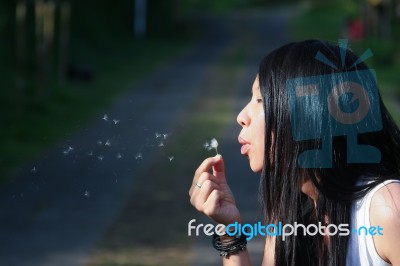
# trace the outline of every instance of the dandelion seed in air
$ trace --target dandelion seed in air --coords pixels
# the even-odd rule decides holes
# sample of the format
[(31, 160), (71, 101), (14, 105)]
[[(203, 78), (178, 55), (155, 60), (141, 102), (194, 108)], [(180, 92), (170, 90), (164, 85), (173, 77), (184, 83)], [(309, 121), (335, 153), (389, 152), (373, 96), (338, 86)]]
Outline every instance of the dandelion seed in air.
[(86, 154), (89, 156), (93, 156), (93, 150), (92, 150), (88, 153)]
[(118, 119), (113, 119), (113, 121), (115, 125), (119, 123), (120, 120)]
[(87, 190), (85, 190), (84, 195), (86, 197), (90, 197), (90, 192)]
[(100, 140), (98, 140), (97, 143), (98, 145), (102, 145), (104, 143)]
[(102, 119), (107, 122), (108, 122), (108, 115), (106, 114), (105, 113)]
[(106, 143), (103, 145), (107, 146), (111, 146), (111, 143), (109, 139), (107, 139)]
[(174, 159), (174, 156), (171, 156), (169, 157), (168, 158), (170, 162)]
[(161, 141), (158, 145), (158, 147), (163, 147), (164, 145), (165, 144)]
[(74, 150), (74, 148), (70, 146), (65, 150), (64, 149), (63, 154), (66, 155), (67, 155)]
[(122, 157), (122, 156), (119, 152), (116, 157), (117, 159), (121, 159)]
[(205, 142), (203, 145), (204, 148), (208, 151), (212, 149), (209, 142)]
[(135, 159), (137, 160), (138, 159), (142, 159), (143, 157), (141, 153), (139, 153), (135, 155)]
[(157, 138), (159, 138), (163, 135), (161, 134), (157, 132), (156, 131), (155, 136)]
[(163, 135), (163, 139), (166, 140), (167, 138), (168, 136), (169, 138), (169, 134), (167, 133), (163, 134), (161, 135)]
[(104, 158), (104, 156), (101, 156), (101, 155), (97, 157), (101, 162)]
[(32, 173), (36, 173), (37, 171), (36, 167), (34, 166), (31, 170)]

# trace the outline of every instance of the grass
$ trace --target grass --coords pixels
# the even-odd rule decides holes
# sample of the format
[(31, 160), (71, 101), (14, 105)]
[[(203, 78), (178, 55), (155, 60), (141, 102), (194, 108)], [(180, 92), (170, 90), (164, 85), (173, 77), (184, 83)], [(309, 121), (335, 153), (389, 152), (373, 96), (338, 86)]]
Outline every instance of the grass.
[[(0, 131), (0, 182), (5, 180), (16, 171), (17, 167), (36, 156), (53, 145), (59, 140), (67, 138), (75, 131), (81, 128), (92, 118), (108, 106), (124, 91), (133, 85), (135, 80), (158, 66), (167, 59), (175, 55), (188, 45), (188, 41), (176, 40), (157, 41), (153, 40), (141, 41), (126, 40), (121, 42), (111, 42), (107, 45), (93, 51), (88, 47), (80, 47), (77, 56), (82, 61), (92, 67), (94, 77), (92, 82), (67, 82), (63, 84), (52, 82), (49, 87), (45, 98), (41, 101), (35, 101), (28, 93), (22, 111), (16, 108), (11, 79), (8, 80), (9, 94), (0, 101), (0, 111), (8, 116), (2, 116), (1, 121), (6, 127)], [(4, 65), (0, 67), (6, 69)]]

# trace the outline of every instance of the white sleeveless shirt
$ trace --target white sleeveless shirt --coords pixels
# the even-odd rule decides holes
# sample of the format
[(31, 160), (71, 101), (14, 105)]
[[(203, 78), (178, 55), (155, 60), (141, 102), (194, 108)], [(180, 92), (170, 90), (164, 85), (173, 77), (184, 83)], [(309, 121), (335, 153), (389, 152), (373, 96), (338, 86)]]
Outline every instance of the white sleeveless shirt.
[[(356, 233), (351, 233), (349, 237), (348, 250), (347, 248), (346, 266), (388, 266), (390, 265), (379, 256), (375, 248), (372, 234), (366, 234), (363, 230), (360, 236)], [(351, 209), (351, 219), (350, 230), (364, 226), (367, 228), (371, 227), (370, 220), (370, 208), (371, 200), (376, 191), (388, 184), (396, 182), (400, 184), (400, 180), (386, 180), (372, 189), (362, 198), (353, 202)]]

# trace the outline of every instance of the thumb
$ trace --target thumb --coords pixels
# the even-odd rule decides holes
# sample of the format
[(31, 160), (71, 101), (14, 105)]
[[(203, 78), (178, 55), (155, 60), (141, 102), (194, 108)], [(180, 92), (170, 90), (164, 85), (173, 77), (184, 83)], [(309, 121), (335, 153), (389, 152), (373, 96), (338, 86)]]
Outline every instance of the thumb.
[(215, 159), (215, 163), (213, 165), (213, 175), (226, 181), (225, 172), (224, 161), (221, 155), (217, 155), (213, 158)]

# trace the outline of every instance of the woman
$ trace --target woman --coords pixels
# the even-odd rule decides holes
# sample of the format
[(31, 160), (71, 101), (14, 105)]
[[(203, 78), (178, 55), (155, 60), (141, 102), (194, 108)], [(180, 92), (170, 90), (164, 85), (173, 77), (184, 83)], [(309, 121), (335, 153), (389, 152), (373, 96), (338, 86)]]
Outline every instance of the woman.
[[(340, 87), (337, 80), (343, 79), (340, 84), (350, 84), (345, 82), (348, 78), (362, 81), (367, 91), (373, 92), (376, 85), (365, 64), (351, 51), (323, 41), (310, 40), (298, 43), (291, 43), (274, 51), (263, 59), (252, 88), (252, 99), (236, 118), (242, 129), (238, 138), (241, 145), (241, 153), (248, 157), (252, 171), (261, 173), (259, 194), (262, 200), (265, 224), (292, 224), (296, 222), (306, 225), (316, 224), (329, 225), (349, 224), (349, 229), (365, 226), (378, 226), (383, 229), (383, 234), (368, 235), (362, 234), (333, 235), (326, 231), (313, 236), (300, 234), (287, 236), (285, 240), (276, 236), (266, 236), (263, 265), (400, 265), (400, 183), (399, 179), (400, 161), (400, 132), (382, 102), (378, 92), (369, 94), (369, 108), (368, 119), (359, 119), (345, 125), (343, 134), (337, 134), (338, 122), (346, 116), (346, 112), (338, 113), (335, 119), (322, 116), (325, 107), (312, 100), (295, 108), (287, 103), (293, 95), (288, 90), (295, 79), (297, 97), (317, 95), (315, 88), (309, 85), (310, 76), (323, 89), (336, 88), (337, 94), (328, 96), (335, 99), (338, 106), (347, 100), (340, 95), (351, 94), (349, 104), (361, 108), (360, 97), (357, 105), (351, 97), (352, 93), (344, 86)], [(223, 158), (218, 155), (204, 161), (196, 171), (189, 193), (192, 205), (218, 223), (227, 225), (241, 220), (240, 213), (225, 178)], [(223, 265), (252, 265), (246, 249), (229, 252), (229, 245), (236, 242), (227, 236), (218, 239), (216, 249), (227, 248), (227, 255), (223, 259)], [(375, 147), (375, 153), (368, 154), (354, 153), (359, 145)], [(309, 132), (321, 135), (318, 139), (304, 139)], [(305, 95), (298, 88), (309, 88)], [(333, 108), (328, 99), (328, 108), (330, 113)], [(299, 132), (306, 132), (304, 136), (299, 136)], [(308, 157), (303, 154), (315, 154)]]

